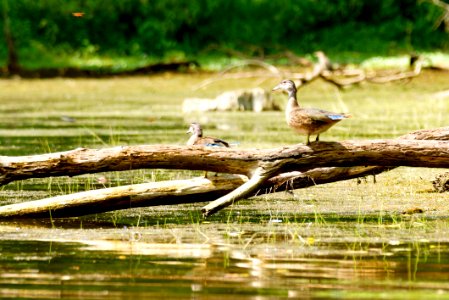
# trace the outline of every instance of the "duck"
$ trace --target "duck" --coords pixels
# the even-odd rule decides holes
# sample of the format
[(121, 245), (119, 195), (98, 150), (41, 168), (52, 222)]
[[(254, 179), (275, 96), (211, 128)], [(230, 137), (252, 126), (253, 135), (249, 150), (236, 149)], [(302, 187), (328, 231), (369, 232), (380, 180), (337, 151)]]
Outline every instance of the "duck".
[(189, 146), (196, 145), (214, 147), (229, 147), (229, 143), (225, 141), (218, 138), (212, 137), (204, 137), (201, 125), (198, 123), (194, 122), (192, 123), (191, 123), (188, 131), (186, 132), (191, 134), (191, 136), (187, 142), (188, 147)]
[[(331, 127), (342, 120), (351, 117), (351, 115), (344, 113), (336, 113), (316, 108), (303, 108), (299, 106), (297, 99), (297, 88), (295, 84), (292, 80), (283, 80), (271, 90), (274, 91), (280, 90), (288, 93), (288, 103), (286, 107), (285, 114), (287, 124), (296, 132), (300, 134), (307, 135), (307, 140), (306, 144), (310, 145), (310, 135), (316, 135), (316, 141), (319, 141), (320, 134), (326, 131)], [(302, 84), (300, 80), (298, 87)]]
[[(225, 141), (218, 138), (212, 137), (204, 137), (203, 134), (202, 129), (200, 124), (196, 122), (192, 122), (194, 123), (191, 123), (189, 129), (186, 133), (190, 133), (192, 135), (191, 136), (187, 142), (187, 146), (191, 146), (195, 145), (197, 146), (218, 147), (229, 147), (229, 143)], [(206, 179), (207, 177), (208, 172), (206, 170), (204, 176)], [(217, 174), (214, 175), (217, 176)]]

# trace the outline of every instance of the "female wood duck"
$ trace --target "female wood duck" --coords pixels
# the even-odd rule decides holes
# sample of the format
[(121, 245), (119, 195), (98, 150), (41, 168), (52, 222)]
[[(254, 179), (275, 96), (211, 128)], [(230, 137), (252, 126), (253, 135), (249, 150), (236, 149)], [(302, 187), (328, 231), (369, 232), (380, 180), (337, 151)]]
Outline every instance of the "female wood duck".
[(297, 90), (294, 82), (290, 80), (284, 80), (273, 89), (273, 91), (280, 90), (288, 92), (288, 103), (286, 109), (286, 120), (288, 125), (298, 133), (307, 135), (307, 145), (310, 145), (310, 135), (317, 134), (316, 141), (319, 141), (319, 135), (343, 119), (351, 117), (350, 115), (342, 113), (336, 113), (314, 108), (301, 108), (297, 101)]
[(187, 145), (191, 146), (192, 145), (200, 145), (204, 146), (221, 147), (229, 147), (229, 144), (227, 142), (217, 138), (211, 137), (203, 137), (202, 129), (199, 123), (194, 122), (190, 124), (190, 129), (186, 132), (192, 134), (188, 141), (187, 140)]

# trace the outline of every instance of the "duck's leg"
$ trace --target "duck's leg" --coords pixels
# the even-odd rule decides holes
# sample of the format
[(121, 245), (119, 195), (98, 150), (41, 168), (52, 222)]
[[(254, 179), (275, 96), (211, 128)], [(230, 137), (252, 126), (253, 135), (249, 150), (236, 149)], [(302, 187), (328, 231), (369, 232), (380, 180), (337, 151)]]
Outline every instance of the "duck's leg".
[(310, 145), (310, 134), (307, 134), (307, 141), (306, 145)]
[(315, 141), (318, 142), (319, 140), (319, 135), (318, 133)]

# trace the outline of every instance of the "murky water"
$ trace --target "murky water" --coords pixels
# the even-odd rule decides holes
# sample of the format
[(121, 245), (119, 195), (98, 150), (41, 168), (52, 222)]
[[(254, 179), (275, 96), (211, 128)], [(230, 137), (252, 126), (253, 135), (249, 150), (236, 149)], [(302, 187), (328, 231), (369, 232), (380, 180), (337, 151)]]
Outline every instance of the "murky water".
[[(70, 229), (46, 228), (36, 225), (6, 224), (1, 227), (2, 237), (0, 244), (0, 297), (7, 298), (53, 299), (58, 298), (99, 299), (126, 299), (131, 298), (164, 299), (273, 299), (286, 298), (297, 299), (336, 298), (371, 299), (390, 298), (413, 299), (449, 298), (449, 241), (438, 242), (430, 240), (413, 241), (413, 237), (408, 238), (394, 233), (396, 229), (363, 224), (356, 227), (340, 223), (332, 224), (285, 224), (277, 221), (263, 226), (247, 224), (229, 224), (226, 229), (217, 224), (193, 224), (184, 228), (175, 227)], [(372, 237), (372, 232), (383, 231), (381, 238)], [(428, 221), (440, 223), (437, 227), (445, 226), (446, 221)], [(434, 225), (427, 224), (426, 231)], [(357, 234), (347, 234), (352, 231)]]

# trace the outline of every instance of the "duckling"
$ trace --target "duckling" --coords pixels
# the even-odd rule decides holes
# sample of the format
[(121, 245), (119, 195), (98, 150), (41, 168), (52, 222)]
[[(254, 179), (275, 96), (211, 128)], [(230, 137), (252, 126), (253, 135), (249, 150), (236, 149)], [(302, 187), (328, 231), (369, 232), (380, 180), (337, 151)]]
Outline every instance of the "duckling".
[(202, 129), (200, 124), (195, 122), (190, 124), (190, 129), (186, 132), (192, 134), (187, 143), (188, 146), (195, 145), (209, 146), (216, 147), (229, 147), (229, 143), (220, 139), (212, 137), (203, 137)]
[(307, 145), (310, 145), (310, 136), (316, 134), (316, 141), (319, 141), (319, 135), (343, 119), (351, 117), (350, 115), (343, 113), (336, 113), (315, 108), (301, 108), (297, 101), (297, 89), (295, 83), (291, 80), (284, 80), (273, 88), (273, 91), (280, 90), (284, 91), (288, 93), (288, 103), (286, 109), (286, 119), (287, 123), (292, 129), (298, 133), (307, 135)]

